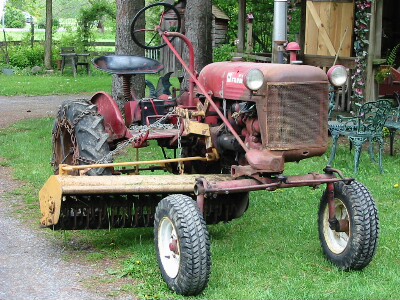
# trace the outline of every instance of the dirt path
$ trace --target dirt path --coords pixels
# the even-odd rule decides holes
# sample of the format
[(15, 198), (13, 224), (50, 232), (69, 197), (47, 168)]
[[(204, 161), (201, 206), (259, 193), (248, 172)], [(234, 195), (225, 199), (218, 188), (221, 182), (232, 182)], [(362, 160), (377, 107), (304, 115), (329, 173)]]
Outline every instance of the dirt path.
[(11, 124), (24, 119), (29, 119), (50, 116), (55, 116), (59, 106), (63, 101), (72, 100), (79, 98), (89, 98), (91, 95), (65, 95), (61, 96), (47, 96), (25, 97), (6, 97), (0, 96), (0, 128), (4, 128)]
[[(94, 275), (99, 276), (99, 271), (75, 262), (64, 262), (63, 257), (63, 247), (59, 244), (46, 238), (44, 231), (17, 219), (14, 208), (24, 204), (24, 199), (11, 199), (4, 194), (18, 187), (19, 183), (12, 179), (9, 169), (0, 166), (0, 300), (19, 299), (89, 299), (93, 300), (108, 299), (117, 299), (113, 297), (107, 297), (105, 291), (95, 292), (84, 287), (84, 283)], [(8, 126), (15, 122), (25, 119), (54, 116), (58, 110), (58, 106), (64, 101), (80, 98), (88, 98), (88, 95), (72, 95), (66, 96), (16, 97), (0, 97), (0, 129)], [(134, 299), (130, 295), (122, 299)]]

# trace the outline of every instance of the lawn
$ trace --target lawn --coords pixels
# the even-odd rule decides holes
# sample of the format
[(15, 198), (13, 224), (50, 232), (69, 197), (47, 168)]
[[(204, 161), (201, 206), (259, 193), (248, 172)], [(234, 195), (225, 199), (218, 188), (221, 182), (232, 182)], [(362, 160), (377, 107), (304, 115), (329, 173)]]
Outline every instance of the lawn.
[[(398, 241), (398, 229), (400, 225), (400, 189), (396, 187), (400, 182), (400, 142), (395, 144), (397, 155), (390, 157), (387, 148), (384, 158), (385, 173), (380, 175), (378, 165), (370, 162), (367, 151), (363, 151), (357, 180), (367, 186), (373, 195), (379, 209), (381, 225), (381, 237), (376, 257), (365, 270), (357, 272), (342, 272), (325, 260), (318, 240), (317, 213), (319, 202), (324, 186), (318, 189), (302, 188), (252, 193), (250, 207), (243, 217), (226, 224), (208, 226), (212, 243), (212, 272), (209, 285), (202, 295), (190, 299), (397, 299), (400, 292), (400, 247)], [(117, 282), (125, 277), (134, 279), (136, 284), (122, 286), (122, 291), (134, 294), (143, 299), (185, 299), (168, 290), (159, 273), (153, 241), (153, 229), (120, 229), (108, 231), (55, 232), (51, 234), (61, 241), (65, 239), (66, 259), (80, 258), (105, 270), (108, 274), (107, 280)], [(35, 219), (39, 227), (40, 215), (37, 192), (52, 173), (50, 165), (52, 119), (44, 119), (24, 121), (0, 131), (0, 154), (6, 159), (0, 164), (14, 168), (14, 177), (26, 183), (14, 193), (25, 199), (26, 207), (23, 212), (24, 218)], [(311, 172), (321, 172), (329, 159), (327, 155), (286, 165), (285, 175), (305, 174)], [(353, 176), (353, 153), (349, 153), (347, 143), (340, 143), (334, 167), (341, 169), (348, 176)], [(96, 278), (86, 284), (94, 290), (104, 279)], [(152, 147), (140, 150), (154, 155), (157, 150)], [(105, 267), (103, 261), (112, 262), (112, 267)], [(118, 293), (114, 291), (108, 295), (118, 297)], [(77, 85), (83, 82), (79, 76)]]
[[(16, 96), (20, 95), (29, 96), (52, 95), (91, 93), (102, 91), (111, 93), (112, 87), (112, 75), (92, 69), (92, 75), (88, 76), (84, 75), (81, 69), (76, 78), (72, 77), (72, 72), (70, 69), (65, 71), (64, 75), (62, 75), (57, 71), (55, 75), (21, 75), (7, 76), (0, 73), (0, 96)], [(158, 75), (147, 75), (146, 79), (157, 85)], [(179, 81), (175, 78), (171, 79), (172, 84), (177, 85)]]
[(91, 76), (78, 75), (75, 79), (69, 71), (64, 75), (59, 75), (24, 75), (10, 76), (0, 75), (0, 96), (11, 96), (24, 95), (29, 96), (52, 95), (70, 94), (93, 93), (99, 91), (111, 92), (112, 77), (108, 74), (104, 74), (96, 72)]

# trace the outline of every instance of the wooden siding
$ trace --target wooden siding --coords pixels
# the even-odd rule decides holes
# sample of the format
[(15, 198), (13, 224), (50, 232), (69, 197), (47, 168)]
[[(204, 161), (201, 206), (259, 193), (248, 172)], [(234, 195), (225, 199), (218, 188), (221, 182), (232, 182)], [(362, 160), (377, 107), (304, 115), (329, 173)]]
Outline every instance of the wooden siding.
[(213, 16), (212, 29), (212, 44), (213, 48), (221, 46), (221, 45), (226, 43), (227, 39), (228, 23), (226, 20), (217, 19)]
[(345, 57), (351, 57), (353, 46), (354, 6), (353, 1), (334, 2), (328, 1), (315, 1), (308, 0), (306, 7), (306, 21), (305, 44), (304, 54), (335, 56), (340, 47), (341, 49), (339, 55)]

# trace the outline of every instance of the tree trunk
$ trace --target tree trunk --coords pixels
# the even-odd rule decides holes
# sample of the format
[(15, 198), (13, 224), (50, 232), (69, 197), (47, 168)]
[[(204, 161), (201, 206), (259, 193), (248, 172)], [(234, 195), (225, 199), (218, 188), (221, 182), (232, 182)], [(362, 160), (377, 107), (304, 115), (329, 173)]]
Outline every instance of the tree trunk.
[[(144, 49), (139, 47), (131, 40), (130, 29), (131, 22), (136, 14), (145, 4), (145, 0), (116, 0), (117, 8), (117, 14), (116, 21), (117, 19), (116, 34), (116, 55), (127, 55), (144, 56)], [(113, 75), (113, 86), (112, 93), (113, 97), (117, 102), (120, 108), (123, 108), (125, 102), (122, 84), (123, 81), (121, 76)], [(144, 95), (145, 85), (145, 80), (144, 75), (136, 75), (131, 77), (131, 89), (135, 92), (137, 97), (141, 99)], [(143, 23), (142, 28), (145, 28)]]
[(52, 17), (52, 0), (46, 0), (46, 18), (45, 49), (45, 55), (44, 60), (45, 68), (49, 70), (53, 69), (52, 68), (52, 26), (53, 22)]
[[(208, 0), (191, 0), (187, 1), (185, 13), (185, 34), (191, 41), (194, 47), (195, 59), (195, 68), (198, 73), (203, 67), (212, 62), (212, 40), (211, 36), (212, 22), (212, 3)], [(188, 61), (188, 52), (185, 47), (184, 55), (185, 61)], [(187, 76), (185, 76), (186, 83), (188, 80)]]

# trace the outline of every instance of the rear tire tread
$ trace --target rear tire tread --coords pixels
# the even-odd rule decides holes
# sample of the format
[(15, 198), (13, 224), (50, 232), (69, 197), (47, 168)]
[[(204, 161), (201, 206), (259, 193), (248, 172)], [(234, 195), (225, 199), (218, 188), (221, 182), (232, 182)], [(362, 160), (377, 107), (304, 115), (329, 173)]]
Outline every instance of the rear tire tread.
[[(67, 130), (62, 124), (67, 123), (73, 127), (74, 134), (76, 139), (79, 155), (82, 159), (77, 163), (82, 164), (95, 163), (107, 155), (111, 151), (107, 142), (108, 138), (108, 134), (105, 130), (103, 118), (97, 111), (97, 106), (86, 100), (73, 100), (75, 101), (65, 102), (61, 105), (55, 125), (55, 133), (58, 130)], [(101, 168), (99, 169), (92, 169), (86, 174), (91, 175), (111, 175), (112, 170), (108, 168)], [(57, 172), (59, 162), (55, 161), (55, 171)]]

